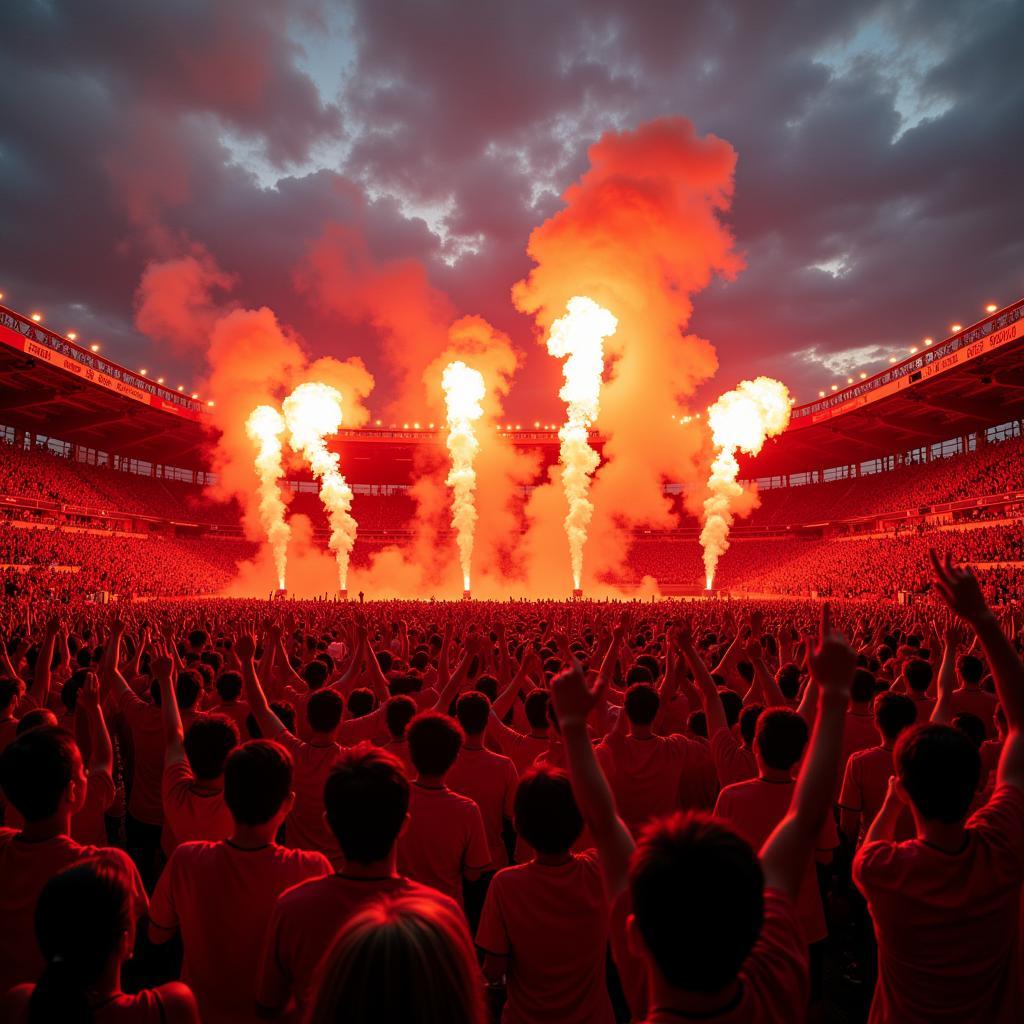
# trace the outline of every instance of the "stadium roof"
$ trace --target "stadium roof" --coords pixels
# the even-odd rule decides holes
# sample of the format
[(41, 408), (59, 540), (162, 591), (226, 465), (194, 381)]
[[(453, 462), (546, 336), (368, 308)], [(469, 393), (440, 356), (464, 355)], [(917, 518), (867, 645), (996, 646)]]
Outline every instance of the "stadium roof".
[[(740, 459), (743, 477), (763, 477), (856, 463), (941, 441), (1024, 416), (1024, 298), (871, 377), (793, 410), (791, 425), (781, 437), (769, 440), (757, 459)], [(211, 434), (206, 404), (107, 360), (25, 316), (0, 305), (0, 423), (141, 460), (192, 469), (207, 469)], [(369, 428), (341, 431), (336, 443), (352, 483), (402, 484), (410, 482), (429, 462), (446, 457), (440, 431)], [(512, 443), (540, 450), (542, 471), (557, 459), (557, 431), (529, 429), (507, 431)]]

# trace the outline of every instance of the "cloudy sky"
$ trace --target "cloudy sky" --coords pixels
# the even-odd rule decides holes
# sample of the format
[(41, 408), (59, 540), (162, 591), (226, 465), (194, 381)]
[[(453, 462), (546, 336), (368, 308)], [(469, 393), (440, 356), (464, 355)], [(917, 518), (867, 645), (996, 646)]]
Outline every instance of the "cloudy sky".
[(560, 208), (560, 193), (587, 168), (587, 147), (608, 129), (631, 129), (657, 116), (680, 115), (732, 144), (739, 155), (731, 223), (747, 269), (696, 296), (691, 327), (715, 344), (721, 365), (706, 398), (757, 372), (779, 376), (805, 401), (850, 372), (877, 369), (921, 338), (976, 319), (987, 302), (1009, 303), (1024, 294), (1024, 76), (1020, 72), (1024, 4), (1018, 0), (748, 0), (744, 2), (381, 0), (21, 0), (0, 5), (0, 290), (13, 308), (43, 311), (55, 330), (75, 329), (113, 358), (193, 386), (203, 375), (203, 349), (171, 352), (134, 328), (134, 293), (146, 263), (203, 250), (230, 279), (233, 302), (271, 306), (315, 354), (362, 355), (378, 380), (374, 401), (386, 399), (390, 382), (371, 326), (338, 319), (297, 286), (295, 271), (328, 224), (352, 226), (377, 261), (418, 260), (460, 313), (480, 313), (509, 333), (526, 354), (509, 406), (515, 417), (555, 416), (558, 370), (509, 301), (509, 288), (531, 268), (524, 249), (531, 230)]

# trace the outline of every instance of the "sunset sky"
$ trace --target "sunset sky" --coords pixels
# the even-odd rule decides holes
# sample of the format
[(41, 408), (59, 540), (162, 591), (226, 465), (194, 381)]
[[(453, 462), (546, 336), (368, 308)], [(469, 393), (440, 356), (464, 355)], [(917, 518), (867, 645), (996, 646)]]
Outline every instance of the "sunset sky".
[(510, 290), (533, 266), (525, 250), (530, 233), (563, 207), (561, 195), (589, 166), (587, 150), (606, 131), (629, 132), (656, 118), (679, 117), (731, 144), (737, 155), (733, 207), (723, 214), (746, 268), (694, 295), (690, 329), (713, 343), (721, 367), (698, 394), (706, 402), (747, 376), (780, 377), (802, 402), (853, 372), (877, 370), (924, 338), (979, 318), (986, 302), (1009, 303), (1024, 294), (1024, 77), (1020, 70), (1024, 4), (1010, 0), (918, 0), (704, 3), (516, 0), (508, 3), (293, 0), (94, 0), (27, 0), (0, 5), (0, 289), (13, 309), (44, 312), (48, 327), (76, 332), (131, 369), (144, 366), (192, 389), (205, 375), (205, 338), (171, 347), (142, 335), (135, 323), (136, 290), (147, 264), (198, 254), (218, 270), (225, 302), (271, 307), (315, 355), (362, 356), (376, 381), (371, 408), (395, 394), (374, 325), (365, 315), (317, 300), (298, 272), (325, 231), (342, 227), (361, 258), (383, 267), (417, 261), (456, 314), (480, 314), (509, 335), (524, 355), (505, 406), (514, 418), (554, 417), (560, 370), (511, 301)]

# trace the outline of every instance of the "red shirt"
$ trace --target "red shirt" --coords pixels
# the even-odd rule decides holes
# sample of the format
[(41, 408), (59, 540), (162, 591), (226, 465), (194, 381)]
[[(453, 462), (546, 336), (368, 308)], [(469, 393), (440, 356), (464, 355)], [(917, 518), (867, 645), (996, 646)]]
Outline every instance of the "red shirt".
[(273, 844), (257, 849), (242, 849), (226, 841), (185, 843), (174, 850), (155, 888), (150, 914), (151, 922), (165, 932), (180, 929), (184, 948), (182, 979), (194, 991), (204, 1024), (230, 1024), (256, 1019), (256, 978), (264, 937), (278, 895), (303, 881), (330, 873), (330, 864), (320, 853), (294, 850)]
[(113, 848), (81, 845), (66, 834), (39, 841), (24, 840), (21, 833), (11, 829), (0, 829), (0, 958), (0, 994), (16, 985), (36, 981), (43, 970), (44, 962), (35, 938), (34, 917), (37, 899), (46, 882), (54, 875), (65, 868), (92, 857), (101, 857), (119, 861), (131, 880), (136, 918), (143, 917), (147, 908), (147, 896), (135, 866), (124, 852)]
[(740, 745), (729, 729), (718, 729), (710, 739), (710, 749), (720, 787), (755, 778), (759, 775), (754, 751)]
[[(726, 787), (720, 794), (714, 811), (714, 815), (730, 822), (757, 853), (789, 810), (796, 782), (773, 782), (758, 778)], [(813, 862), (809, 862), (803, 876), (796, 901), (796, 909), (807, 943), (814, 943), (827, 937), (827, 926)], [(834, 818), (829, 814), (818, 837), (816, 848), (822, 851), (834, 850), (839, 844)]]
[[(737, 999), (717, 1013), (701, 1014), (699, 1020), (713, 1024), (775, 1024), (803, 1019), (810, 995), (808, 954), (797, 919), (794, 905), (780, 892), (768, 888), (764, 894), (764, 918), (760, 934), (738, 973), (739, 991)], [(612, 929), (612, 954), (620, 973), (635, 1019), (651, 1024), (670, 1021), (676, 1024), (689, 1018), (681, 1014), (661, 1014), (647, 1005), (646, 964), (628, 949), (624, 923), (630, 911), (627, 894), (618, 901)]]
[(316, 850), (324, 854), (337, 867), (342, 863), (341, 852), (336, 839), (324, 820), (324, 788), (326, 780), (338, 758), (340, 749), (337, 743), (324, 741), (321, 735), (312, 743), (308, 743), (284, 731), (274, 738), (292, 754), (294, 762), (293, 787), (295, 798), (293, 809), (286, 820), (285, 833), (287, 846), (297, 849)]
[[(168, 1016), (165, 991), (172, 986), (161, 986), (154, 989), (147, 989), (134, 994), (123, 993), (95, 1008), (92, 1017), (94, 1024), (167, 1024)], [(0, 1006), (0, 1019), (14, 1023), (28, 1022), (30, 1001), (35, 988), (35, 984), (19, 986), (11, 992)], [(179, 983), (174, 983), (174, 987), (180, 988)], [(3, 1014), (10, 1012), (10, 1017)]]
[(251, 710), (248, 704), (240, 700), (217, 704), (209, 709), (209, 713), (223, 715), (234, 721), (238, 729), (240, 739), (243, 743), (250, 738), (247, 722)]
[(485, 952), (508, 957), (508, 1000), (502, 1016), (503, 1024), (540, 1024), (548, 1021), (563, 1024), (612, 1024), (614, 1017), (605, 982), (605, 962), (609, 920), (609, 906), (596, 851), (573, 854), (561, 865), (544, 865), (535, 860), (498, 871), (489, 887), (475, 941)]
[(523, 775), (533, 764), (536, 758), (548, 749), (549, 741), (547, 737), (538, 737), (512, 729), (492, 717), (486, 734), (489, 742), (496, 741), (501, 753), (509, 757), (513, 762), (519, 775)]
[(166, 767), (163, 774), (162, 795), (165, 818), (161, 841), (164, 852), (168, 857), (178, 844), (200, 840), (216, 841), (229, 838), (234, 829), (234, 822), (224, 800), (223, 791), (197, 793), (195, 776), (188, 761), (180, 761)]
[(603, 741), (596, 751), (607, 775), (621, 816), (634, 835), (652, 818), (670, 813), (678, 809), (712, 808), (718, 787), (714, 766), (706, 747), (680, 735), (665, 737), (653, 736), (642, 738), (628, 736)]
[(361, 878), (338, 873), (304, 882), (284, 892), (276, 901), (267, 931), (257, 983), (257, 1000), (260, 1005), (275, 1009), (284, 1008), (292, 996), (296, 1002), (295, 1020), (303, 1019), (317, 967), (339, 931), (352, 916), (373, 901), (383, 897), (429, 897), (447, 905), (461, 918), (462, 912), (453, 900), (438, 891), (398, 875), (379, 878)]
[(869, 1019), (873, 1022), (997, 1022), (1017, 1022), (1024, 1018), (1017, 954), (1018, 919), (1024, 867), (1024, 790), (1002, 785), (985, 806), (967, 821), (964, 849), (954, 854), (942, 851), (917, 838), (901, 843), (878, 841), (862, 846), (853, 863), (853, 879), (867, 900), (875, 926), (879, 950), (879, 976)]
[[(859, 844), (879, 811), (887, 794), (889, 779), (894, 773), (893, 751), (879, 745), (853, 754), (847, 762), (839, 798), (839, 808), (860, 813), (859, 834), (856, 840)], [(909, 808), (905, 807), (897, 824), (896, 841), (913, 838), (916, 832), (913, 816)]]
[(996, 737), (995, 718), (995, 710), (999, 700), (992, 694), (980, 689), (962, 687), (954, 691), (951, 702), (951, 714), (966, 713), (974, 714), (984, 722), (988, 739)]
[(442, 892), (462, 906), (462, 879), (465, 871), (482, 871), (490, 864), (490, 852), (480, 811), (472, 800), (452, 791), (447, 786), (428, 788), (415, 781), (410, 788), (409, 822), (398, 841), (398, 868), (400, 873)]
[(463, 746), (446, 779), (449, 788), (473, 800), (481, 812), (490, 852), (491, 868), (496, 869), (508, 865), (508, 854), (502, 835), (503, 821), (513, 819), (515, 795), (518, 782), (518, 775), (514, 764), (509, 758), (486, 749), (476, 749)]
[(844, 729), (842, 741), (841, 766), (845, 765), (847, 761), (855, 752), (876, 746), (879, 741), (879, 735), (875, 723), (873, 712), (860, 713), (847, 710), (844, 722)]

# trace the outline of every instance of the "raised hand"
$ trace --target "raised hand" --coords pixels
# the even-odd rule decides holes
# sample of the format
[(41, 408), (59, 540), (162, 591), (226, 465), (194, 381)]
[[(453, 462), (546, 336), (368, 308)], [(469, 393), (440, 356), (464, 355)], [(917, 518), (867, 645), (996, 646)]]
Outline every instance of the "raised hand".
[(558, 674), (552, 681), (551, 688), (553, 704), (559, 723), (563, 729), (576, 724), (584, 723), (591, 712), (601, 702), (605, 685), (599, 679), (597, 684), (593, 686), (588, 685), (578, 662), (573, 661), (572, 667)]
[(849, 695), (856, 666), (856, 656), (841, 633), (833, 627), (830, 604), (826, 601), (822, 607), (821, 624), (817, 645), (810, 648), (808, 655), (808, 664), (812, 678), (818, 683), (823, 693), (834, 693), (838, 695)]
[(98, 677), (95, 672), (88, 672), (85, 676), (84, 684), (79, 691), (78, 696), (78, 701), (84, 709), (94, 709), (99, 707), (100, 701), (100, 689)]
[(244, 661), (253, 659), (256, 651), (256, 644), (255, 637), (252, 633), (243, 631), (236, 638), (234, 646), (234, 650), (239, 659)]
[(972, 624), (991, 615), (977, 579), (968, 567), (959, 568), (954, 565), (948, 551), (941, 560), (935, 549), (930, 549), (929, 553), (936, 578), (935, 584), (938, 592), (950, 609), (966, 621)]

